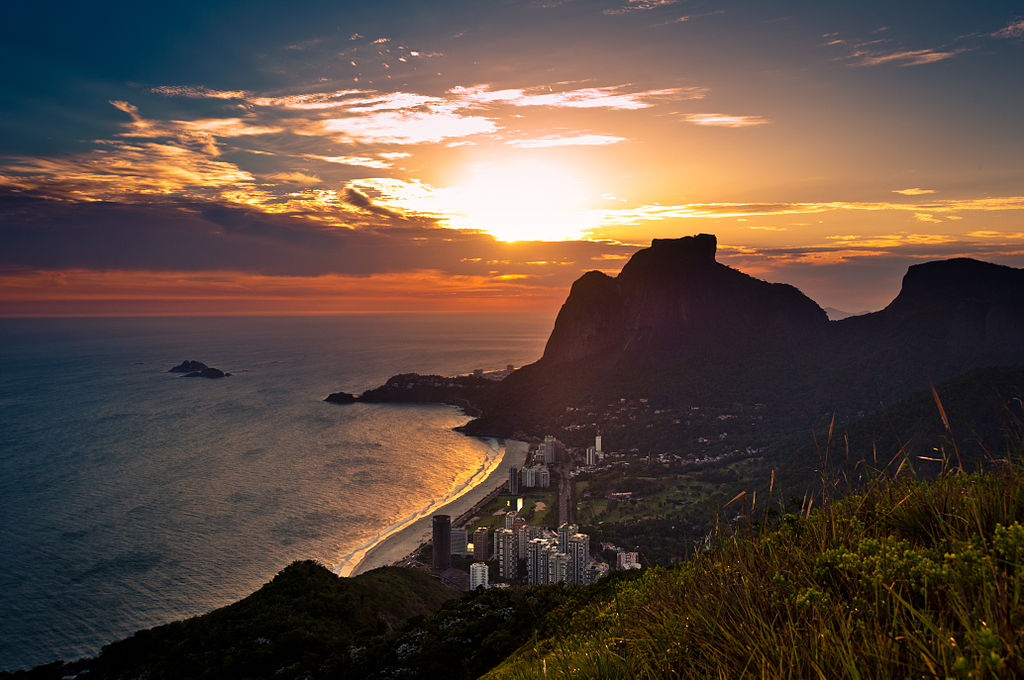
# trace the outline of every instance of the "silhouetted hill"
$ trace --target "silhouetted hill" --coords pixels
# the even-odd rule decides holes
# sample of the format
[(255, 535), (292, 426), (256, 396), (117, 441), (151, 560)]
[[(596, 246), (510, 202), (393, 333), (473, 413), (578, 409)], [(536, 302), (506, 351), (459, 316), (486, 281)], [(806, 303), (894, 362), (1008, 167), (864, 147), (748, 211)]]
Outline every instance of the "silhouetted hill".
[(413, 617), (429, 615), (458, 594), (422, 571), (385, 567), (351, 578), (341, 578), (312, 561), (294, 562), (256, 592), (236, 603), (201, 616), (142, 631), (105, 647), (98, 657), (66, 665), (58, 663), (3, 677), (42, 679), (69, 677), (87, 670), (89, 679), (124, 678), (179, 679), (286, 678), (320, 677), (321, 666), (341, 663), (337, 657), (347, 657), (349, 645), (391, 632)]
[(828, 317), (820, 307), (792, 286), (765, 282), (714, 261), (717, 244), (715, 236), (705, 234), (673, 240), (655, 239), (650, 248), (636, 252), (615, 279), (595, 270), (577, 279), (559, 313), (540, 363), (550, 366), (608, 354), (636, 357), (650, 352), (674, 354), (712, 344), (740, 348), (751, 344), (793, 340), (803, 341), (823, 333)]
[(716, 237), (704, 234), (672, 240), (655, 240), (650, 248), (636, 252), (617, 277), (590, 271), (575, 282), (558, 316), (541, 360), (510, 375), (491, 393), (474, 398), (485, 414), (465, 428), (470, 433), (508, 434), (515, 430), (542, 435), (567, 406), (608, 403), (619, 399), (646, 398), (661, 408), (765, 403), (768, 432), (780, 432), (811, 425), (819, 415), (837, 410), (843, 419), (878, 410), (928, 386), (976, 367), (1024, 362), (1024, 271), (964, 258), (912, 266), (904, 278), (902, 290), (889, 306), (878, 312), (831, 322), (823, 309), (792, 286), (762, 281), (715, 262)]

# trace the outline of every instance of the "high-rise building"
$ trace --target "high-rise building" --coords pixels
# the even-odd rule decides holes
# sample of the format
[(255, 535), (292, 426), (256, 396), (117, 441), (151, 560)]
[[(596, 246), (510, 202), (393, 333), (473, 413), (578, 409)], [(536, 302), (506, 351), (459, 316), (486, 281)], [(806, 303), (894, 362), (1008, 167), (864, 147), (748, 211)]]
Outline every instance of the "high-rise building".
[(557, 528), (558, 538), (558, 545), (561, 552), (568, 553), (568, 546), (569, 538), (578, 532), (578, 525), (564, 523)]
[(526, 544), (527, 540), (526, 521), (521, 517), (517, 517), (513, 522), (512, 529), (516, 537), (518, 554), (521, 558), (525, 558)]
[(590, 559), (589, 550), (589, 535), (581, 533), (577, 533), (569, 537), (567, 554), (568, 558), (567, 573), (567, 581), (572, 584), (584, 584), (586, 576), (585, 571), (586, 566)]
[(555, 438), (551, 435), (546, 435), (543, 442), (539, 448), (543, 462), (547, 464), (555, 463)]
[(516, 535), (512, 529), (505, 528), (496, 530), (495, 535), (496, 555), (498, 560), (500, 573), (502, 577), (510, 580), (514, 580), (518, 578), (518, 543)]
[(554, 548), (550, 554), (548, 560), (548, 583), (552, 584), (567, 581), (567, 574), (568, 558), (566, 554)]
[(536, 467), (524, 467), (521, 474), (522, 482), (522, 486), (525, 488), (533, 488), (537, 486), (536, 481)]
[(640, 569), (641, 565), (639, 561), (639, 556), (637, 552), (619, 552), (616, 557), (616, 569), (619, 570)]
[(604, 562), (591, 561), (585, 566), (583, 577), (582, 584), (590, 584), (595, 583), (601, 578), (607, 575), (609, 571), (609, 565)]
[(450, 558), (451, 554), (451, 527), (449, 515), (433, 515), (432, 547), (433, 555), (433, 568), (438, 571), (442, 571), (449, 568), (451, 564)]
[(468, 548), (468, 540), (467, 529), (463, 527), (461, 528), (451, 528), (450, 533), (451, 555), (465, 556), (469, 553)]
[(596, 450), (595, 447), (591, 446), (586, 449), (584, 464), (587, 466), (595, 466), (597, 462)]
[(599, 433), (595, 438), (595, 451), (598, 457), (600, 457), (603, 455), (602, 446), (602, 437)]
[(509, 493), (514, 496), (519, 493), (519, 468), (515, 466), (511, 466), (509, 469), (509, 479), (508, 483)]
[(546, 466), (537, 466), (537, 487), (546, 488), (550, 486), (550, 472)]
[(532, 538), (527, 544), (527, 582), (530, 584), (543, 584), (548, 582), (548, 560), (550, 541), (542, 538)]
[(483, 526), (476, 529), (473, 536), (474, 554), (474, 558), (479, 562), (486, 562), (490, 557), (490, 552), (488, 542), (489, 532), (487, 527)]
[(475, 562), (470, 565), (470, 590), (473, 591), (481, 587), (485, 589), (489, 587), (489, 574), (488, 565), (483, 562)]
[(505, 519), (505, 529), (512, 529), (514, 522), (518, 517), (517, 511), (513, 510), (506, 512), (504, 519)]

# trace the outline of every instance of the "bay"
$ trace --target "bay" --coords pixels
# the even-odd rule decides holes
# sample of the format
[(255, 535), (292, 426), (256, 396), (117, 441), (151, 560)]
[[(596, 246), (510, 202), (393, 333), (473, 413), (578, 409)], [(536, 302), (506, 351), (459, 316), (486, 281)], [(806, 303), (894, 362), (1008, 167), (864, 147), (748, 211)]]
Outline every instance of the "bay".
[[(102, 645), (143, 628), (212, 610), (248, 595), (294, 559), (314, 559), (335, 569), (377, 533), (458, 490), (499, 455), (497, 442), (465, 437), (451, 430), (468, 418), (450, 407), (324, 403), (321, 399), (332, 391), (360, 392), (402, 372), (455, 374), (527, 363), (539, 357), (552, 320), (525, 316), (463, 314), (311, 317), (0, 319), (0, 345), (4, 357), (0, 393), (0, 667), (9, 670), (97, 653)], [(225, 379), (184, 378), (166, 370), (186, 359), (199, 360), (233, 374)]]

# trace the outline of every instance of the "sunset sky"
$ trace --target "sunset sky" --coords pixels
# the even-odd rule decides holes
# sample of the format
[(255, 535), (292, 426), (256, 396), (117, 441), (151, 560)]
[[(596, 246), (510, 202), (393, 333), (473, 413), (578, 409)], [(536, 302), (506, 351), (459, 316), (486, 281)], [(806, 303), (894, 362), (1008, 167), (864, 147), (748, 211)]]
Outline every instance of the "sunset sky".
[(591, 268), (615, 273), (632, 252), (658, 238), (713, 232), (719, 240), (719, 261), (761, 278), (794, 284), (822, 305), (856, 312), (882, 308), (895, 294), (908, 264), (963, 255), (1024, 267), (1024, 2), (702, 2), (695, 0), (480, 0), (461, 2), (247, 2), (110, 3), (22, 3), (7, 9), (0, 35), (0, 315), (300, 313), (427, 311), (554, 312), (574, 279)]

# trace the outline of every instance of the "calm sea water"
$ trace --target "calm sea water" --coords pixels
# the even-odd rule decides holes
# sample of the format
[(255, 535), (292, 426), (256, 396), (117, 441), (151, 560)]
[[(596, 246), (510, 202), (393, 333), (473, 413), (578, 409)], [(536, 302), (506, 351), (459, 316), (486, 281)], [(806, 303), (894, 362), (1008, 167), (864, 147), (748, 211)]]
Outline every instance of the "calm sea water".
[[(321, 402), (326, 393), (339, 390), (358, 392), (405, 371), (451, 374), (527, 363), (540, 357), (551, 319), (454, 315), (385, 317), (0, 320), (0, 668), (9, 670), (97, 653), (102, 645), (136, 630), (207, 611), (248, 595), (294, 559), (314, 559), (335, 568), (378, 532), (457, 490), (498, 455), (496, 442), (464, 437), (450, 430), (468, 419), (455, 409), (438, 406), (334, 405)], [(185, 359), (196, 359), (234, 374), (223, 380), (187, 379), (166, 370)]]

